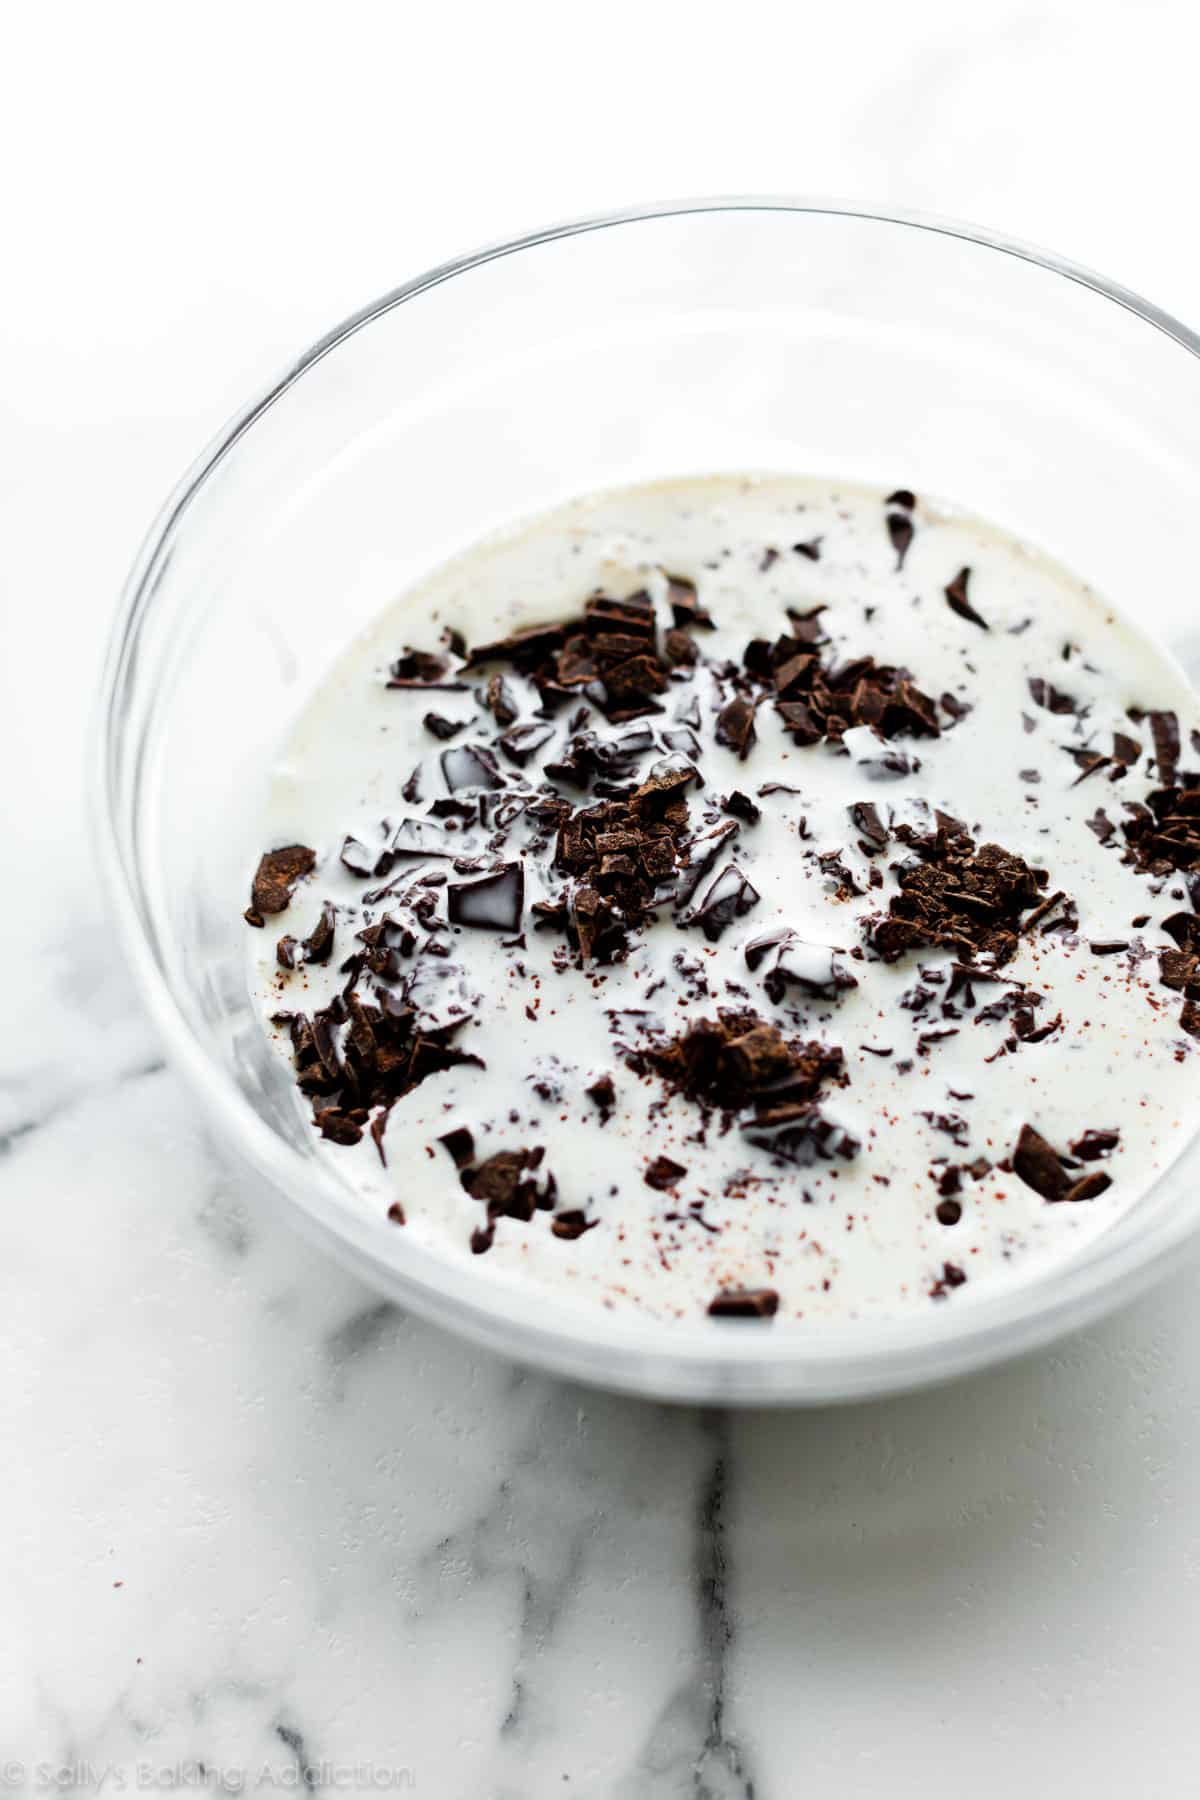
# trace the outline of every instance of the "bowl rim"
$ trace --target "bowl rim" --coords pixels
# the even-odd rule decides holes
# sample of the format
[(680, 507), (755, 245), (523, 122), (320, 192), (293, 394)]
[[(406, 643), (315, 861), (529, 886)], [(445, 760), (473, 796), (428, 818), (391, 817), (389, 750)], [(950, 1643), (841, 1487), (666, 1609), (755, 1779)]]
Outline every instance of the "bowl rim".
[(820, 1404), (868, 1399), (930, 1386), (1042, 1347), (1134, 1297), (1161, 1274), (1196, 1227), (1198, 1206), (1169, 1208), (1141, 1238), (1107, 1247), (1102, 1237), (1085, 1258), (964, 1308), (779, 1331), (756, 1323), (671, 1323), (567, 1306), (539, 1292), (539, 1319), (530, 1316), (525, 1290), (453, 1265), (418, 1246), (404, 1246), (397, 1262), (379, 1255), (378, 1221), (336, 1203), (333, 1181), (293, 1149), (255, 1112), (194, 1032), (161, 967), (136, 877), (136, 847), (121, 818), (119, 701), (141, 627), (171, 556), (176, 533), (190, 505), (255, 424), (313, 367), (351, 337), (404, 303), (484, 264), (563, 239), (656, 219), (754, 211), (845, 219), (938, 235), (1017, 259), (1083, 287), (1127, 311), (1198, 357), (1200, 337), (1163, 308), (1083, 265), (1014, 237), (921, 211), (785, 195), (729, 195), (646, 203), (560, 222), (450, 258), (384, 293), (323, 334), (223, 426), (175, 485), (149, 528), (118, 600), (89, 731), (88, 786), (95, 853), (136, 984), (173, 1060), (288, 1216), (355, 1272), (417, 1314), (506, 1357), (591, 1384), (662, 1399), (762, 1405)]

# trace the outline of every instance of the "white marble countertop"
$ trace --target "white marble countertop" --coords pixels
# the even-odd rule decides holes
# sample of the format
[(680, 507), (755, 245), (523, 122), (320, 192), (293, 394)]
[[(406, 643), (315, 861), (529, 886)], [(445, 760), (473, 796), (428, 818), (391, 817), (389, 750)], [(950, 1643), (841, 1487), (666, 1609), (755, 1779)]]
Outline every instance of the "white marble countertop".
[(438, 1800), (929, 1795), (1179, 1796), (1196, 1784), (1194, 1668), (1200, 1649), (1200, 1325), (1194, 1265), (1126, 1314), (1051, 1354), (948, 1391), (840, 1413), (719, 1416), (615, 1400), (506, 1367), (392, 1311), (281, 1227), (226, 1167), (142, 1018), (109, 932), (89, 853), (81, 774), (84, 723), (115, 592), (145, 524), (171, 481), (232, 408), (329, 321), (443, 254), (548, 218), (670, 192), (792, 189), (895, 202), (975, 218), (1097, 264), (1195, 322), (1200, 316), (1200, 255), (1192, 223), (1198, 18), (1187, 0), (868, 4), (819, 12), (742, 0), (735, 36), (679, 8), (610, 3), (602, 19), (545, 4), (480, 11), (219, 4), (26, 9), (7, 27), (0, 128), (6, 183), (0, 451), (5, 998), (0, 1046), (0, 1422), (0, 1787), (55, 1792), (296, 1784), (426, 1794)]

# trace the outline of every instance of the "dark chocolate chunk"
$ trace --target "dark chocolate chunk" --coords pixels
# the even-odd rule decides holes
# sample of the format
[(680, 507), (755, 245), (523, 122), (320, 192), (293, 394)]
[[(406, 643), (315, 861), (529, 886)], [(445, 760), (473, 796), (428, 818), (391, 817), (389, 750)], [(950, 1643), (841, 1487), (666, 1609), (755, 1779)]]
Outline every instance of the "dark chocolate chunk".
[(393, 1202), (388, 1206), (387, 1217), (390, 1222), (402, 1226), (406, 1224), (406, 1215), (402, 1203), (398, 1200)]
[(671, 608), (674, 626), (678, 628), (693, 625), (712, 626), (712, 621), (708, 613), (700, 607), (696, 584), (685, 576), (668, 575), (668, 602)]
[(475, 1158), (475, 1148), (473, 1135), (467, 1127), (456, 1127), (439, 1137), (438, 1142), (447, 1150), (453, 1161), (455, 1168), (461, 1170), (471, 1165)]
[(1022, 1126), (1012, 1158), (1013, 1171), (1028, 1186), (1049, 1202), (1062, 1200), (1066, 1195), (1071, 1183), (1059, 1157), (1047, 1140), (1027, 1123)]
[(445, 782), (451, 793), (474, 789), (496, 790), (504, 785), (504, 779), (490, 750), (482, 745), (461, 745), (440, 752), (440, 761)]
[(753, 800), (739, 790), (734, 790), (724, 797), (721, 803), (724, 812), (745, 823), (752, 825), (757, 824), (761, 818), (761, 810)]
[(891, 511), (886, 514), (886, 526), (890, 541), (897, 554), (897, 570), (902, 569), (907, 554), (914, 536), (914, 525), (912, 519), (905, 512)]
[(667, 1191), (676, 1186), (687, 1173), (687, 1169), (664, 1155), (657, 1155), (644, 1171), (644, 1179), (647, 1185), (659, 1191)]
[(1044, 874), (1035, 871), (1021, 858), (991, 843), (976, 848), (973, 840), (955, 820), (924, 836), (901, 825), (894, 834), (917, 851), (921, 861), (899, 871), (899, 892), (891, 898), (887, 915), (869, 927), (869, 941), (885, 961), (894, 961), (912, 949), (937, 945), (974, 955), (987, 954), (1001, 967), (1015, 955), (1023, 913), (1039, 905)]
[(698, 923), (709, 942), (716, 941), (734, 920), (745, 915), (760, 900), (760, 895), (736, 865), (731, 863), (720, 872), (688, 918), (688, 922)]
[(805, 542), (798, 542), (792, 546), (794, 552), (813, 562), (820, 560), (822, 538), (818, 536)]
[(485, 705), (501, 727), (508, 727), (515, 723), (518, 716), (518, 705), (509, 685), (499, 672), (492, 674), (488, 679), (485, 690)]
[(294, 971), (297, 966), (299, 946), (294, 936), (284, 934), (276, 943), (276, 959), (278, 966), (286, 971)]
[(1119, 1146), (1120, 1132), (1116, 1129), (1095, 1129), (1089, 1128), (1076, 1140), (1070, 1146), (1072, 1156), (1083, 1161), (1093, 1161), (1106, 1159)]
[(589, 1219), (584, 1212), (578, 1209), (569, 1209), (555, 1214), (551, 1221), (551, 1232), (555, 1237), (568, 1241), (574, 1241), (599, 1224), (599, 1219)]
[(251, 895), (251, 910), (258, 915), (275, 915), (287, 909), (297, 884), (315, 869), (316, 855), (312, 849), (301, 845), (291, 845), (263, 853), (253, 880)]
[(739, 1288), (727, 1288), (719, 1291), (709, 1303), (708, 1314), (715, 1318), (770, 1319), (776, 1314), (779, 1304), (779, 1296), (776, 1290), (768, 1288), (751, 1289)]
[(899, 489), (894, 491), (886, 497), (885, 505), (891, 507), (897, 507), (903, 510), (910, 511), (914, 510), (916, 503), (915, 494), (910, 490)]
[(935, 1282), (930, 1290), (931, 1297), (937, 1299), (945, 1298), (950, 1291), (965, 1284), (967, 1277), (965, 1272), (960, 1266), (947, 1262), (943, 1262), (941, 1275)]
[(1146, 716), (1151, 728), (1158, 777), (1163, 786), (1170, 787), (1175, 784), (1180, 748), (1180, 733), (1177, 715), (1172, 710), (1147, 712)]
[(548, 722), (528, 721), (505, 731), (496, 741), (501, 752), (509, 761), (519, 767), (524, 767), (534, 755), (554, 737), (554, 726)]
[(1028, 689), (1036, 705), (1056, 715), (1069, 715), (1078, 714), (1081, 710), (1076, 700), (1041, 677), (1028, 677)]
[(331, 902), (325, 901), (320, 916), (309, 936), (303, 941), (302, 948), (304, 961), (309, 964), (323, 964), (329, 961), (334, 944), (337, 909)]
[(390, 665), (387, 687), (395, 689), (417, 688), (447, 691), (464, 691), (466, 684), (452, 677), (449, 660), (445, 657), (406, 648), (404, 654)]
[(755, 707), (752, 701), (738, 694), (722, 708), (717, 717), (715, 729), (715, 735), (717, 742), (735, 751), (743, 761), (756, 740), (755, 723)]
[(968, 587), (971, 571), (969, 567), (963, 567), (944, 590), (946, 601), (950, 608), (956, 615), (986, 631), (990, 630), (989, 625), (976, 610), (968, 598)]
[(1092, 954), (1099, 956), (1106, 956), (1116, 954), (1128, 950), (1129, 946), (1128, 942), (1124, 940), (1093, 940), (1088, 944)]
[(362, 1122), (340, 1107), (327, 1107), (314, 1112), (314, 1121), (324, 1138), (341, 1145), (352, 1145), (358, 1143), (363, 1135)]
[(434, 736), (443, 741), (449, 741), (465, 728), (468, 720), (457, 720), (429, 711), (423, 717), (423, 725)]
[(615, 1107), (616, 1093), (614, 1081), (610, 1074), (604, 1073), (586, 1087), (585, 1092), (597, 1107), (601, 1115), (601, 1123), (605, 1124), (611, 1116)]
[(935, 1210), (935, 1215), (939, 1223), (947, 1227), (952, 1227), (961, 1220), (963, 1208), (960, 1202), (952, 1197), (940, 1200)]
[(505, 863), (499, 870), (471, 882), (449, 884), (447, 888), (447, 917), (451, 925), (513, 932), (519, 929), (524, 903), (524, 868), (521, 862)]

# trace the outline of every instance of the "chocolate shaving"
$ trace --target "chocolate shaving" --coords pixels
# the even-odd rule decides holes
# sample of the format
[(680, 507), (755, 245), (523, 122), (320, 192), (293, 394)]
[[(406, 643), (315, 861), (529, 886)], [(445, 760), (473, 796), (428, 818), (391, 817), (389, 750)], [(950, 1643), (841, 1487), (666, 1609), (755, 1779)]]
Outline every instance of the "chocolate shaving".
[(963, 567), (944, 590), (946, 601), (952, 611), (961, 618), (972, 623), (986, 632), (991, 628), (970, 602), (967, 590), (971, 572), (970, 567)]

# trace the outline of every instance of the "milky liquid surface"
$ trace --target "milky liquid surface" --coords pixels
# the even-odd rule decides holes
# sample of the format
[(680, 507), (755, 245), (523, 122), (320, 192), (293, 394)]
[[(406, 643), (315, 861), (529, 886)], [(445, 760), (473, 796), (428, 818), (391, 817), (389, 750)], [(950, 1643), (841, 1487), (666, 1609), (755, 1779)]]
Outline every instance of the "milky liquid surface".
[[(633, 940), (626, 961), (584, 969), (556, 934), (528, 929), (521, 949), (491, 931), (454, 929), (437, 978), (471, 1015), (457, 1042), (484, 1062), (433, 1075), (395, 1106), (386, 1125), (386, 1167), (371, 1140), (321, 1148), (377, 1221), (496, 1281), (548, 1288), (561, 1298), (671, 1318), (700, 1315), (719, 1288), (768, 1286), (779, 1293), (777, 1324), (970, 1304), (1074, 1254), (1137, 1202), (1195, 1129), (1194, 1041), (1179, 1028), (1179, 997), (1160, 984), (1161, 918), (1189, 905), (1180, 876), (1154, 879), (1126, 865), (1087, 822), (1101, 808), (1114, 820), (1156, 786), (1149, 729), (1130, 724), (1129, 709), (1176, 709), (1185, 745), (1199, 715), (1193, 693), (1165, 657), (1068, 573), (976, 519), (916, 504), (914, 538), (899, 569), (882, 493), (800, 479), (720, 478), (645, 486), (577, 502), (465, 554), (406, 595), (339, 661), (295, 725), (278, 761), (261, 845), (310, 844), (319, 861), (286, 912), (250, 934), (251, 976), (267, 1029), (289, 1057), (288, 1034), (271, 1017), (327, 1003), (358, 930), (385, 912), (338, 860), (346, 833), (377, 839), (380, 823), (421, 814), (400, 792), (419, 763), (425, 800), (447, 792), (427, 710), (469, 722), (454, 744), (490, 741), (496, 729), (474, 691), (430, 694), (386, 688), (387, 667), (407, 645), (435, 651), (444, 626), (477, 644), (526, 625), (576, 614), (588, 594), (648, 591), (667, 624), (667, 572), (692, 579), (717, 629), (697, 635), (706, 658), (740, 661), (748, 639), (786, 632), (789, 612), (825, 606), (826, 658), (870, 657), (906, 667), (923, 692), (970, 706), (937, 737), (898, 744), (920, 767), (880, 779), (882, 744), (861, 727), (835, 745), (797, 746), (769, 703), (758, 707), (756, 744), (744, 762), (712, 739), (718, 695), (699, 682), (665, 695), (641, 773), (663, 756), (673, 709), (700, 694), (704, 794), (756, 796), (762, 820), (736, 831), (736, 861), (761, 898), (714, 943), (666, 913)], [(1078, 931), (1030, 933), (1002, 974), (1042, 993), (1038, 1023), (1063, 1015), (1061, 1028), (1010, 1053), (1011, 1021), (975, 1019), (1000, 988), (944, 1011), (953, 953), (927, 949), (887, 966), (865, 950), (865, 926), (896, 891), (897, 846), (868, 859), (848, 815), (863, 800), (894, 820), (937, 807), (1047, 874), (1078, 908)], [(862, 1145), (856, 1159), (796, 1168), (749, 1143), (733, 1120), (702, 1123), (695, 1104), (627, 1066), (628, 1049), (724, 1008), (751, 1008), (793, 1037), (839, 1045), (849, 1080), (824, 1106)], [(477, 1155), (541, 1145), (563, 1207), (597, 1222), (574, 1242), (552, 1235), (547, 1214), (499, 1220), (488, 1254), (472, 1258), (471, 1239), (484, 1218), (439, 1139), (457, 1125), (472, 1131)], [(1003, 1165), (1026, 1121), (1062, 1151), (1088, 1129), (1119, 1130), (1107, 1192), (1081, 1205), (1049, 1204)], [(746, 941), (782, 925), (811, 947), (835, 947), (859, 985), (831, 999), (791, 985), (776, 1006), (745, 962)], [(338, 907), (337, 950), (329, 967), (283, 972), (274, 963), (277, 936), (309, 933), (325, 900)], [(1072, 749), (1109, 749), (1113, 730), (1135, 734), (1146, 754), (1117, 786), (1104, 768), (1083, 782)], [(947, 1167), (987, 1162), (988, 1171), (960, 1177), (958, 1221), (938, 1221)], [(943, 590), (964, 567), (982, 627), (951, 610)], [(1030, 678), (1054, 681), (1080, 710), (1058, 715), (1031, 699)], [(687, 1171), (669, 1192), (647, 1185), (647, 1166), (664, 1154)], [(610, 1073), (618, 1099), (607, 1121), (584, 1090)], [(528, 861), (525, 906), (562, 884)], [(863, 893), (839, 899), (828, 855), (835, 854)], [(527, 720), (539, 704), (531, 686), (511, 676)], [(941, 1278), (947, 1260), (967, 1278), (949, 1292)], [(547, 755), (567, 737), (565, 712)], [(387, 1222), (400, 1199), (406, 1223)]]

